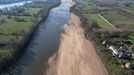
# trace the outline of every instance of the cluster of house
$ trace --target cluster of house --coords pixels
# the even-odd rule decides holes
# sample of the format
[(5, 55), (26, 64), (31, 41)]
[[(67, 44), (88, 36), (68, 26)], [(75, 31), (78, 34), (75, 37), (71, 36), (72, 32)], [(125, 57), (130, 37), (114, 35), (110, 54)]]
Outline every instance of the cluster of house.
[[(133, 43), (130, 39), (129, 41), (122, 41), (122, 45), (118, 48), (117, 49), (117, 45), (114, 43), (110, 41), (103, 41), (102, 43), (106, 48), (112, 52), (112, 56), (115, 56), (121, 59), (130, 59), (128, 60), (133, 59), (134, 59), (134, 55), (132, 51), (130, 50), (129, 49), (128, 44), (129, 46), (134, 44)], [(132, 64), (128, 63), (125, 63), (125, 67), (128, 68), (132, 67)]]

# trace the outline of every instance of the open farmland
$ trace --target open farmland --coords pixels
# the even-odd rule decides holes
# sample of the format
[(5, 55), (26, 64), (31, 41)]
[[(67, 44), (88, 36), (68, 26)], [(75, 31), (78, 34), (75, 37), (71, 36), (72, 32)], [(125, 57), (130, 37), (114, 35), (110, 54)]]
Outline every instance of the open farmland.
[(83, 2), (76, 4), (76, 9), (74, 10), (75, 12), (80, 14), (89, 21), (86, 22), (91, 23), (93, 21), (97, 22), (98, 26), (104, 29), (113, 29), (114, 28), (115, 30), (115, 27), (111, 26), (111, 23), (103, 19), (101, 19), (103, 18), (98, 15), (99, 11), (100, 10), (96, 7), (97, 6), (89, 2), (88, 3), (83, 1)]
[(100, 25), (99, 26), (105, 29), (112, 29), (112, 26), (108, 25), (110, 24), (104, 20), (99, 16), (96, 14), (85, 14), (84, 16), (89, 20), (93, 20), (98, 21), (96, 22)]
[[(9, 34), (16, 33), (20, 33), (21, 31), (25, 31), (29, 29), (30, 28), (32, 24), (33, 14), (37, 14), (39, 12), (40, 8), (28, 8), (27, 12), (28, 11), (31, 15), (32, 16), (10, 16), (13, 18), (11, 19), (6, 18), (9, 16), (7, 15), (2, 15), (1, 14), (0, 19), (4, 19), (6, 22), (5, 23), (0, 25), (0, 33)], [(21, 18), (25, 20), (26, 21), (20, 22), (18, 22), (13, 19), (16, 17)]]
[(104, 11), (99, 14), (103, 15), (103, 17), (104, 17), (110, 22), (118, 28), (125, 29), (127, 28), (130, 29), (134, 28), (134, 20), (127, 17), (123, 15), (116, 13), (118, 12), (112, 11)]
[[(95, 42), (96, 46), (96, 52), (99, 54), (103, 61), (109, 73), (109, 75), (133, 75), (134, 73), (134, 69), (126, 69), (125, 67), (121, 67), (125, 64), (123, 63), (129, 62), (133, 64), (134, 64), (134, 60), (124, 59), (120, 59), (117, 57), (112, 56), (112, 53), (106, 47), (102, 46), (102, 41), (106, 40), (115, 41), (117, 42), (114, 44), (118, 44), (117, 41), (121, 41), (128, 40), (134, 41), (134, 35), (133, 31), (134, 27), (134, 19), (133, 19), (128, 16), (124, 14), (120, 13), (122, 11), (115, 10), (112, 7), (112, 3), (118, 4), (119, 4), (120, 7), (123, 6), (124, 3), (122, 3), (129, 0), (124, 0), (116, 1), (118, 0), (97, 0), (98, 2), (100, 1), (100, 2), (99, 4), (98, 4), (94, 2), (92, 4), (96, 5), (97, 10), (96, 11), (98, 12), (87, 13), (83, 12), (88, 10), (85, 10), (85, 7), (81, 7), (81, 11), (74, 11), (75, 10), (76, 10), (75, 8), (79, 9), (78, 8), (77, 6), (81, 6), (80, 4), (81, 2), (76, 5), (73, 10), (75, 13), (79, 12), (78, 13), (78, 14), (86, 19), (82, 20), (82, 25), (85, 30), (85, 36), (87, 36), (87, 39), (92, 40)], [(94, 26), (96, 23), (90, 23), (94, 20), (96, 21), (98, 26), (102, 27), (101, 28), (97, 28)], [(134, 51), (134, 46), (133, 45), (128, 49), (133, 53)], [(90, 2), (86, 0), (82, 0), (86, 2), (87, 6), (91, 6), (90, 4), (92, 1)], [(112, 25), (118, 29), (117, 31), (113, 29), (111, 25), (109, 25), (108, 22), (111, 23)], [(123, 8), (128, 10), (132, 12), (133, 12), (133, 8)], [(80, 12), (82, 12), (83, 15), (82, 16)], [(104, 4), (103, 6), (103, 1), (105, 2)], [(89, 11), (91, 12), (91, 9), (89, 9)], [(128, 14), (129, 13), (123, 12), (124, 13)], [(109, 21), (107, 22), (105, 20)], [(101, 16), (98, 15), (100, 14)], [(108, 1), (106, 2), (104, 1)], [(113, 5), (114, 8), (114, 4)], [(93, 7), (89, 7), (91, 8)], [(119, 47), (118, 45), (117, 47)]]
[(116, 4), (123, 5), (130, 3), (133, 3), (134, 1), (134, 0), (97, 0), (99, 1), (107, 3), (112, 3)]
[[(12, 39), (16, 37), (15, 35), (17, 34), (17, 37), (19, 34), (19, 37), (22, 32), (26, 32), (32, 27), (32, 23), (33, 15), (32, 17), (33, 14), (37, 14), (39, 12), (40, 8), (26, 8), (29, 10), (27, 10), (31, 15), (32, 16), (10, 16), (13, 18), (9, 19), (8, 20), (8, 15), (2, 15), (1, 14), (0, 19), (4, 19), (6, 22), (0, 25), (0, 35), (1, 33), (0, 38), (1, 38), (0, 41), (3, 41), (4, 44), (4, 42), (7, 43), (6, 40), (10, 41)], [(20, 22), (18, 22), (13, 19), (16, 17), (21, 18), (25, 20), (26, 21)]]
[[(13, 7), (9, 9), (13, 9), (11, 10), (11, 11), (6, 9), (2, 10), (0, 10), (4, 12), (0, 12), (0, 61), (4, 61), (4, 59), (9, 59), (7, 58), (11, 59), (16, 50), (16, 48), (20, 46), (25, 39), (26, 36), (29, 36), (27, 35), (31, 32), (29, 32), (33, 26), (34, 22), (35, 22), (34, 20), (38, 21), (40, 17), (40, 16), (35, 15), (39, 13), (38, 12), (43, 8), (29, 7)], [(22, 10), (25, 12), (18, 12)], [(13, 14), (12, 14), (12, 12), (13, 12), (15, 13)], [(11, 13), (7, 13), (10, 12), (11, 12)], [(18, 9), (15, 9), (16, 8)], [(13, 11), (12, 10), (13, 10), (15, 11)]]
[(40, 8), (26, 8), (26, 9), (31, 15), (36, 14), (42, 9)]
[(105, 12), (101, 12), (101, 16), (102, 15), (109, 21), (114, 23), (119, 22), (125, 22), (134, 23), (134, 20), (122, 15), (121, 15), (114, 11), (103, 11)]
[(134, 6), (130, 6), (126, 7), (122, 7), (122, 9), (132, 14), (134, 14)]

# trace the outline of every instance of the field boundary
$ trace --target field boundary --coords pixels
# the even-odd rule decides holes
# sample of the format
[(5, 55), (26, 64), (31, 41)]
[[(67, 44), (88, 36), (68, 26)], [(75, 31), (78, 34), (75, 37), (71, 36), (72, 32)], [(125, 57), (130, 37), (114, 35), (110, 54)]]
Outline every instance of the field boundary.
[(115, 29), (119, 29), (117, 28), (111, 23), (101, 15), (99, 14), (97, 14), (97, 15), (110, 25), (112, 27)]

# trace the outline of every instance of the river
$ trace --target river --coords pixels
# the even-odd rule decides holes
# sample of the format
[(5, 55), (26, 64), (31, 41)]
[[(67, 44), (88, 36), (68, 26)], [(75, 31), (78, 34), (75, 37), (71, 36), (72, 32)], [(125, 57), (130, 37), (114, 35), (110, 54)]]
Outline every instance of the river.
[[(70, 8), (68, 7), (67, 0), (62, 0), (62, 2), (58, 7), (51, 9), (50, 13), (49, 14), (47, 19), (39, 25), (39, 27), (35, 33), (31, 41), (25, 51), (26, 51), (25, 53), (19, 61), (19, 63), (17, 60), (17, 64), (13, 67), (11, 68), (9, 73), (11, 74), (9, 75), (41, 75), (43, 71), (41, 70), (44, 69), (44, 63), (46, 63), (49, 57), (53, 55), (55, 53), (59, 46), (61, 33), (63, 32), (63, 26), (69, 19), (69, 10)], [(5, 73), (4, 75), (6, 75)]]
[(33, 1), (22, 1), (24, 2), (19, 2), (8, 4), (0, 4), (0, 9), (6, 8), (7, 6), (7, 8), (10, 7), (17, 6), (21, 6), (25, 4), (26, 3), (31, 3)]

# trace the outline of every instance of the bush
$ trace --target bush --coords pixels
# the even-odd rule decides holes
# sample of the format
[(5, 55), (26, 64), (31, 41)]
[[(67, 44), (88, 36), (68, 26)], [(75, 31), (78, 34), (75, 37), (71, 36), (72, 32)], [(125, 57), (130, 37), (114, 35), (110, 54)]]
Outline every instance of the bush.
[(8, 14), (7, 19), (12, 19), (12, 17), (13, 16), (9, 15)]
[(27, 21), (23, 18), (16, 17), (13, 19), (17, 22), (25, 22)]
[(6, 23), (6, 20), (4, 18), (0, 20), (0, 25)]

